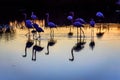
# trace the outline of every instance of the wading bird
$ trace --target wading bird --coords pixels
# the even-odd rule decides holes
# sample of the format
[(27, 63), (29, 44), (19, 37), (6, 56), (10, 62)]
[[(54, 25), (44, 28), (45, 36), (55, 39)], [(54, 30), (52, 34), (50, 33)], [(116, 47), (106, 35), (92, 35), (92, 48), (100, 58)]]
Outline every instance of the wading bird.
[(95, 23), (94, 19), (91, 19), (90, 23), (89, 23), (91, 27), (91, 43), (90, 41), (89, 45), (93, 51), (94, 45), (95, 47), (94, 35), (94, 31)]
[(49, 46), (53, 46), (56, 42), (56, 40), (54, 38), (54, 28), (56, 28), (56, 24), (52, 22), (49, 22), (49, 13), (46, 13), (47, 18), (46, 22), (47, 20), (47, 27), (51, 28), (50, 29), (50, 40), (48, 41), (47, 48), (47, 52), (44, 54), (48, 55), (49, 53)]
[(50, 29), (50, 37), (54, 38), (54, 28), (56, 28), (56, 24), (52, 22), (49, 22), (49, 13), (46, 13), (47, 19), (47, 27), (51, 28)]
[[(74, 54), (73, 51), (76, 51), (77, 52), (81, 51), (83, 49), (86, 42), (84, 40), (85, 37), (82, 38), (81, 36), (84, 35), (84, 33), (83, 34), (81, 33), (81, 30), (82, 28), (81, 27), (83, 27), (83, 25), (81, 23), (77, 21), (73, 23), (74, 26), (77, 27), (77, 43), (75, 44), (75, 46), (73, 46), (73, 48), (71, 49), (71, 55), (72, 55), (72, 58), (69, 59), (70, 61), (74, 61)], [(78, 27), (80, 28), (80, 36), (78, 41)], [(81, 34), (82, 34), (82, 35)]]
[(98, 38), (101, 38), (103, 36), (104, 32), (101, 32), (102, 28), (102, 23), (101, 25), (102, 20), (104, 17), (103, 13), (99, 11), (99, 12), (96, 13), (96, 15), (100, 24), (100, 26), (98, 28), (99, 32), (96, 34)]
[(67, 16), (67, 20), (68, 19), (70, 23), (69, 22), (70, 30), (68, 34), (69, 38), (70, 37), (74, 34), (73, 33), (71, 30), (71, 26), (73, 23), (74, 16), (74, 12), (70, 12), (70, 14), (71, 15)]

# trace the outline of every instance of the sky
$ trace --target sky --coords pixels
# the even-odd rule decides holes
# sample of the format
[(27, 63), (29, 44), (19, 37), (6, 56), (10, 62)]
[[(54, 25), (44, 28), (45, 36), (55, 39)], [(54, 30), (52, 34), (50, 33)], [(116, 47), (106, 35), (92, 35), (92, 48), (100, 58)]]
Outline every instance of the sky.
[(2, 6), (46, 6), (44, 5), (51, 6), (60, 6), (58, 7), (62, 6), (66, 6), (67, 8), (67, 5), (72, 5), (70, 6), (75, 5), (80, 5), (78, 6), (88, 4), (92, 6), (101, 5), (102, 6), (106, 4), (115, 4), (113, 3), (117, 0), (0, 0), (0, 2), (5, 4), (7, 4)]
[(49, 12), (63, 12), (76, 11), (77, 13), (77, 11), (84, 14), (85, 11), (85, 15), (87, 13), (91, 14), (89, 13), (94, 14), (91, 12), (102, 11), (106, 11), (108, 10), (113, 11), (115, 8), (115, 2), (118, 0), (0, 0), (0, 3), (4, 5), (0, 5), (0, 18), (4, 18), (5, 19), (16, 16), (16, 15), (19, 16), (19, 14), (20, 14), (25, 11), (32, 12), (30, 11), (40, 12), (38, 13)]

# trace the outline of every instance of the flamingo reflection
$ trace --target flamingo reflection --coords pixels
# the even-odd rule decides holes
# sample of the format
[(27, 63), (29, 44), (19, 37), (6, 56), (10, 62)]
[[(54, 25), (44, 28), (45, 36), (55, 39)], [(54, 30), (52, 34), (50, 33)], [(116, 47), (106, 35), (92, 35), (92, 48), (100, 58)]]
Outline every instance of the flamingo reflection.
[(49, 55), (49, 48), (50, 46), (54, 46), (56, 44), (56, 40), (52, 39), (50, 39), (47, 44), (47, 52), (44, 54)]
[(80, 42), (78, 43), (74, 46), (73, 47), (71, 50), (71, 52), (72, 58), (69, 59), (70, 61), (74, 61), (74, 55), (73, 51), (77, 52), (81, 51), (84, 47), (84, 44), (83, 44)]
[(32, 60), (35, 61), (36, 61), (36, 52), (40, 52), (45, 48), (41, 46), (41, 40), (35, 40), (35, 45), (33, 46), (32, 53)]
[[(76, 43), (74, 47), (73, 45), (73, 49), (72, 47), (71, 52), (72, 58), (68, 59), (71, 61), (74, 61), (74, 55), (73, 51), (79, 52), (80, 51), (84, 48), (85, 43), (86, 43), (84, 39), (85, 39), (84, 34), (85, 36), (84, 31), (82, 34), (82, 28), (83, 26), (80, 22), (76, 21), (78, 22), (74, 22), (73, 25), (77, 27), (77, 43)], [(78, 39), (78, 26), (80, 29), (79, 41)], [(82, 36), (83, 36), (83, 37), (82, 38)]]
[(28, 38), (28, 39), (26, 43), (25, 50), (25, 54), (22, 56), (25, 57), (27, 56), (27, 48), (31, 48), (34, 43), (34, 42), (30, 37), (29, 35)]

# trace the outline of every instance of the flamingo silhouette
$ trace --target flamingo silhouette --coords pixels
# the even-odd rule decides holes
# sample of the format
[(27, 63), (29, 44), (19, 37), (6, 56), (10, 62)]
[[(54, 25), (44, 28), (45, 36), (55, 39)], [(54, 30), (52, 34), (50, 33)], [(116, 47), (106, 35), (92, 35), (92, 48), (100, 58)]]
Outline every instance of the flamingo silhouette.
[[(70, 15), (66, 18), (71, 22), (69, 23), (73, 24), (74, 12), (70, 12)], [(70, 38), (73, 34), (73, 32), (71, 32), (71, 27), (70, 25), (70, 30), (68, 34), (68, 35)]]
[[(28, 31), (29, 32), (25, 35), (29, 34), (27, 35), (30, 36), (31, 31), (33, 35), (33, 39), (35, 34), (36, 34), (36, 32), (33, 27), (33, 21), (32, 21), (29, 19), (27, 19), (27, 15), (28, 14), (24, 13), (23, 14), (25, 18), (24, 22), (25, 20), (25, 26), (27, 27)], [(34, 29), (32, 31), (29, 29)]]
[(84, 44), (83, 44), (80, 42), (78, 43), (74, 46), (73, 47), (71, 50), (71, 52), (72, 58), (69, 58), (70, 61), (74, 61), (74, 55), (73, 51), (77, 52), (81, 51), (84, 47)]
[[(78, 41), (78, 37), (79, 31), (78, 33), (78, 28), (80, 28), (80, 34), (79, 39), (80, 37), (80, 43), (81, 41), (81, 37), (83, 36), (84, 39), (85, 38), (85, 35), (83, 29), (82, 31), (82, 27), (85, 27), (79, 22), (77, 21), (72, 24), (76, 27), (77, 27), (77, 43)], [(86, 42), (85, 43), (83, 38), (83, 41), (82, 43), (85, 44)]]
[(56, 24), (52, 22), (49, 22), (49, 13), (46, 13), (47, 19), (47, 25), (50, 29), (50, 37), (54, 38), (54, 28), (56, 28)]
[(83, 24), (85, 24), (86, 23), (84, 19), (82, 18), (78, 18), (74, 20), (77, 21)]
[(94, 31), (95, 23), (94, 19), (91, 19), (90, 23), (89, 23), (91, 27), (91, 43), (90, 41), (89, 45), (93, 51), (94, 45), (95, 47), (94, 36)]
[[(98, 38), (101, 38), (103, 36), (104, 32), (101, 32), (102, 26), (102, 24), (100, 24), (99, 28), (98, 26), (99, 32), (96, 34)], [(99, 20), (100, 23), (104, 17), (103, 13), (99, 11), (99, 12), (96, 13), (96, 15)]]
[(28, 29), (28, 36), (30, 36), (30, 32), (31, 34), (30, 29), (34, 29), (33, 28), (31, 20), (27, 20), (26, 19), (25, 24)]
[[(33, 13), (35, 12), (31, 12), (31, 17), (33, 25), (35, 23), (36, 23), (37, 16)], [(31, 31), (33, 34), (33, 39), (34, 37), (34, 36), (37, 32), (33, 27), (33, 30)]]
[[(76, 21), (74, 22), (81, 22), (79, 23), (83, 26), (81, 27), (85, 27), (82, 25), (86, 23), (84, 19), (82, 18), (78, 18), (74, 20)], [(84, 32), (81, 28), (82, 33), (84, 34)], [(83, 35), (84, 36), (85, 38), (85, 35)]]
[[(84, 40), (85, 37), (82, 38), (81, 36), (86, 34), (82, 33), (84, 34), (81, 33), (82, 31), (81, 32), (82, 28), (80, 28), (84, 26), (79, 22), (77, 21), (72, 24), (76, 27), (77, 27), (77, 42), (75, 46), (73, 46), (73, 49), (72, 47), (71, 52), (72, 58), (68, 59), (71, 61), (74, 61), (74, 55), (73, 51), (79, 52), (79, 51), (83, 49), (86, 42)], [(80, 40), (78, 42), (78, 26), (80, 29), (80, 37), (79, 38)]]
[(51, 39), (48, 41), (47, 48), (47, 52), (44, 54), (49, 55), (49, 46), (54, 46), (56, 44), (56, 40)]
[(25, 55), (22, 56), (25, 57), (27, 56), (27, 48), (31, 48), (34, 43), (34, 42), (30, 37), (29, 35), (27, 42), (26, 41), (25, 51)]
[[(44, 48), (45, 47), (41, 47), (40, 43), (41, 45), (41, 40), (35, 40), (35, 45), (33, 46), (32, 53), (32, 60), (35, 61), (36, 61), (36, 52), (41, 52)], [(39, 42), (39, 44), (36, 43)]]

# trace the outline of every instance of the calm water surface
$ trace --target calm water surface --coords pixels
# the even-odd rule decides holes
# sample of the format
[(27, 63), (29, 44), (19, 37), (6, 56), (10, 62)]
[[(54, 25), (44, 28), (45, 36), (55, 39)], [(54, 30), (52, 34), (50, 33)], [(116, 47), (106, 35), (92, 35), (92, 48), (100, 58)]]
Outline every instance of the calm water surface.
[(109, 30), (108, 28), (103, 30), (105, 32), (103, 36), (99, 39), (96, 35), (97, 32), (97, 28), (93, 29), (95, 30), (94, 38), (95, 44), (93, 51), (89, 45), (91, 40), (91, 29), (88, 27), (84, 29), (85, 35), (85, 40), (86, 44), (85, 44), (83, 49), (79, 51), (74, 51), (73, 49), (74, 61), (72, 61), (68, 60), (72, 57), (71, 52), (72, 48), (74, 47), (77, 42), (76, 36), (77, 36), (76, 32), (76, 28), (72, 28), (73, 35), (70, 39), (67, 34), (69, 32), (69, 28), (64, 27), (55, 29), (55, 38), (53, 38), (57, 41), (53, 46), (49, 46), (49, 55), (46, 55), (47, 49), (48, 40), (50, 39), (49, 34), (49, 29), (43, 29), (46, 31), (43, 33), (41, 33), (41, 39), (40, 44), (43, 48), (43, 50), (39, 52), (36, 52), (36, 61), (32, 61), (32, 51), (33, 47), (35, 44), (29, 48), (27, 48), (27, 56), (25, 57), (22, 56), (25, 55), (25, 49), (26, 43), (28, 39), (25, 35), (27, 32), (27, 30), (20, 29), (16, 29), (16, 33), (10, 34), (8, 33), (4, 34), (0, 34), (0, 79), (3, 80), (120, 80), (120, 29), (117, 24), (109, 24)]

